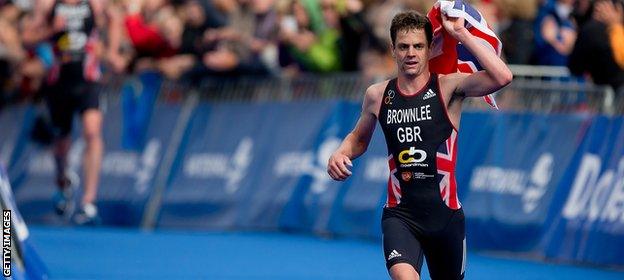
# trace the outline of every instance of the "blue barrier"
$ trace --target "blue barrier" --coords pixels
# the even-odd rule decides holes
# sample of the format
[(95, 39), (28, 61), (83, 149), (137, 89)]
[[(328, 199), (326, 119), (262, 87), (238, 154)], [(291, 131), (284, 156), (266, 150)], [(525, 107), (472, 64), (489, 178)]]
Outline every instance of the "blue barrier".
[(155, 103), (161, 88), (163, 78), (156, 72), (143, 72), (136, 78), (127, 80), (121, 90), (121, 102), (123, 114), (122, 139), (122, 147), (128, 149), (141, 149), (147, 142), (146, 136)]
[(0, 163), (9, 166), (13, 160), (13, 156), (19, 153), (20, 147), (19, 141), (21, 138), (21, 134), (26, 133), (24, 129), (24, 124), (33, 114), (33, 109), (25, 106), (18, 106), (14, 107), (10, 107), (3, 110), (0, 115), (0, 122), (1, 126), (0, 137)]
[[(376, 130), (368, 152), (354, 162), (353, 176), (344, 183), (332, 182), (326, 174), (326, 160), (354, 125), (360, 110), (360, 103), (338, 101), (318, 101), (298, 103), (218, 103), (197, 105), (189, 121), (179, 150), (174, 151), (175, 160), (169, 172), (156, 225), (163, 228), (174, 227), (212, 229), (273, 230), (299, 231), (379, 238), (381, 209), (385, 202), (388, 173), (385, 143), (380, 129)], [(609, 265), (624, 265), (624, 251), (610, 249), (624, 241), (624, 149), (622, 117), (611, 118), (586, 115), (552, 115), (468, 112), (463, 114), (459, 143), (458, 174), (459, 194), (465, 210), (469, 247), (479, 249), (514, 251), (567, 261), (578, 261)], [(106, 124), (107, 153), (100, 192), (102, 212), (109, 224), (137, 225), (151, 191), (153, 174), (160, 164), (181, 107), (157, 104), (147, 130), (146, 145), (137, 151), (122, 151), (119, 105), (111, 105), (108, 110)], [(47, 201), (51, 194), (35, 190), (43, 179), (31, 173), (15, 177), (19, 203), (31, 206), (28, 196), (38, 196), (38, 201)], [(112, 160), (126, 157), (134, 157), (139, 167), (143, 158), (150, 158), (149, 172), (122, 160)], [(29, 170), (23, 159), (13, 161), (12, 170)], [(28, 220), (41, 221), (41, 213), (23, 211)], [(17, 159), (38, 157), (28, 149), (22, 149)], [(127, 173), (117, 174), (107, 169), (109, 165)], [(137, 191), (138, 177), (146, 183)], [(158, 141), (158, 148), (150, 147), (151, 139)], [(49, 186), (52, 179), (44, 178)]]
[[(0, 198), (3, 210), (10, 210), (10, 227), (11, 241), (18, 244), (12, 244), (13, 249), (10, 261), (11, 279), (48, 279), (48, 274), (47, 269), (31, 242), (30, 234), (17, 206), (13, 195), (9, 179), (4, 169), (4, 165), (0, 163)], [(7, 263), (3, 263), (3, 273), (6, 268)], [(6, 222), (5, 217), (7, 216), (3, 215), (3, 221)], [(5, 245), (7, 241), (3, 239)], [(4, 272), (2, 276), (7, 276)]]
[[(105, 139), (105, 152), (102, 164), (101, 177), (98, 193), (98, 204), (102, 220), (105, 224), (129, 226), (136, 226), (140, 224), (147, 199), (153, 186), (153, 180), (167, 145), (180, 110), (178, 105), (157, 104), (155, 108), (159, 113), (151, 117), (151, 121), (143, 136), (147, 140), (142, 145), (134, 146), (131, 150), (123, 148), (122, 125), (123, 121), (120, 104), (111, 102), (104, 105), (104, 118), (103, 135)], [(49, 147), (45, 147), (29, 142), (27, 133), (23, 133), (17, 139), (19, 152), (15, 152), (9, 172), (16, 198), (19, 202), (24, 216), (31, 222), (37, 223), (58, 224), (65, 223), (53, 211), (51, 199), (56, 189), (54, 176), (55, 168), (53, 156)], [(81, 131), (79, 122), (75, 122), (74, 142), (69, 153), (69, 170), (74, 174), (81, 174), (82, 151), (86, 145), (79, 136)], [(29, 130), (29, 126), (24, 123), (24, 130)], [(80, 192), (76, 199), (80, 197)]]
[(583, 129), (584, 133), (583, 141), (574, 156), (566, 177), (558, 187), (558, 191), (568, 195), (557, 195), (553, 200), (557, 205), (558, 212), (546, 235), (547, 242), (546, 255), (553, 258), (566, 260), (620, 265), (624, 264), (624, 194), (624, 135), (624, 118), (617, 118), (597, 117)]
[[(624, 252), (618, 249), (624, 242), (624, 177), (623, 118), (563, 115), (465, 114), (464, 127), (477, 128), (478, 132), (460, 140), (461, 144), (477, 143), (478, 149), (461, 148), (459, 164), (461, 168), (458, 179), (464, 188), (464, 202), (470, 245), (476, 248), (522, 252), (563, 261), (584, 262), (624, 266)], [(495, 126), (488, 123), (496, 118)], [(481, 146), (485, 142), (489, 147)]]
[[(172, 171), (171, 183), (164, 196), (163, 205), (160, 215), (159, 226), (184, 226), (210, 228), (217, 227), (247, 227), (275, 229), (282, 223), (287, 228), (290, 224), (289, 214), (282, 214), (286, 203), (294, 201), (296, 196), (298, 180), (303, 173), (313, 173), (318, 177), (320, 173), (316, 171), (318, 165), (308, 150), (321, 129), (333, 103), (321, 104), (270, 104), (252, 106), (240, 104), (199, 105), (190, 123), (181, 151)], [(281, 158), (291, 161), (285, 165), (277, 166)], [(278, 176), (274, 176), (274, 170), (281, 168)], [(289, 166), (296, 170), (288, 170)]]
[(572, 116), (548, 115), (523, 115), (475, 113), (464, 115), (460, 137), (460, 153), (458, 161), (458, 180), (462, 189), (460, 196), (465, 206), (464, 210), (467, 218), (467, 225), (470, 230), (469, 245), (480, 248), (489, 249), (505, 248), (507, 250), (524, 251), (543, 250), (540, 246), (540, 238), (550, 221), (552, 201), (557, 185), (562, 180), (582, 137), (581, 130), (585, 120)]
[(145, 140), (133, 143), (132, 149), (126, 149), (127, 140), (120, 127), (122, 120), (121, 107), (116, 104), (110, 104), (106, 116), (104, 131), (106, 139), (105, 147), (106, 151), (102, 165), (101, 180), (98, 195), (98, 204), (102, 221), (108, 224), (134, 226), (138, 226), (141, 222), (146, 203), (153, 188), (157, 171), (162, 161), (166, 148), (171, 140), (171, 133), (182, 108), (178, 106), (163, 104), (157, 104), (153, 109), (159, 113), (151, 115), (149, 124), (138, 137)]

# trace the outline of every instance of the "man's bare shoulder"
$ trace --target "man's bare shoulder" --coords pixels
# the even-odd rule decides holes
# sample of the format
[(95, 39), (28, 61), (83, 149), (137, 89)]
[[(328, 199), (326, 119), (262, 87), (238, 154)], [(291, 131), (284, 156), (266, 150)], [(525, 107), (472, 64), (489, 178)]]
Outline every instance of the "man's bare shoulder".
[(382, 96), (383, 98), (383, 93), (388, 84), (390, 80), (387, 80), (373, 84), (367, 88), (366, 92), (366, 96), (365, 98), (371, 101), (381, 100)]
[(389, 81), (388, 80), (370, 85), (366, 91), (363, 103), (363, 110), (377, 117), (384, 91)]

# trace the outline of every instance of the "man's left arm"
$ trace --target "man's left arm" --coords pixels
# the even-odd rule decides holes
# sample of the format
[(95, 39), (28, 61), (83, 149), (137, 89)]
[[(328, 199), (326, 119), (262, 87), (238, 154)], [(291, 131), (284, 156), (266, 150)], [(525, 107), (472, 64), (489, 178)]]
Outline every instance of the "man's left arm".
[(485, 70), (480, 71), (470, 74), (459, 74), (455, 75), (460, 79), (454, 93), (462, 96), (475, 97), (484, 96), (492, 93), (504, 87), (512, 81), (513, 76), (510, 70), (497, 54), (480, 43), (464, 26), (464, 18), (449, 18), (443, 15), (443, 23), (444, 27), (448, 32), (468, 49), (478, 60)]

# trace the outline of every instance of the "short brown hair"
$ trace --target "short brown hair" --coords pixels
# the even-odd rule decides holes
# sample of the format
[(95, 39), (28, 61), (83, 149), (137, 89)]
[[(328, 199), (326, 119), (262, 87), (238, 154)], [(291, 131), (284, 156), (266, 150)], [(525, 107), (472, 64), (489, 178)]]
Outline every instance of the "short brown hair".
[(428, 45), (431, 44), (432, 38), (432, 25), (429, 19), (425, 16), (416, 11), (410, 10), (409, 11), (401, 12), (394, 16), (391, 23), (390, 32), (392, 42), (393, 46), (395, 44), (396, 36), (397, 32), (403, 30), (424, 29)]

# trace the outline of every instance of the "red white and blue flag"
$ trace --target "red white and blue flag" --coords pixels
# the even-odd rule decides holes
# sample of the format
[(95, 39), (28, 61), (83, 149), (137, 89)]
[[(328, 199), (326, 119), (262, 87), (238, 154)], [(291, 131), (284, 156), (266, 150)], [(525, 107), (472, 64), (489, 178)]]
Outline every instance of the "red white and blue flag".
[[(461, 0), (454, 1), (438, 1), (429, 12), (427, 16), (431, 21), (433, 29), (433, 42), (429, 66), (431, 72), (442, 74), (446, 74), (458, 72), (465, 73), (472, 73), (483, 70), (477, 59), (460, 43), (447, 32), (442, 25), (442, 13), (450, 17), (463, 17), (465, 20), (465, 26), (470, 33), (477, 38), (484, 45), (500, 56), (502, 49), (502, 44), (500, 40), (489, 26), (481, 13), (472, 6)], [(485, 101), (494, 108), (499, 109), (492, 94), (484, 96)]]
[(454, 128), (449, 138), (439, 146), (436, 154), (437, 176), (441, 198), (448, 207), (455, 210), (461, 208), (461, 204), (458, 197), (458, 188), (456, 180), (457, 145), (458, 133)]

